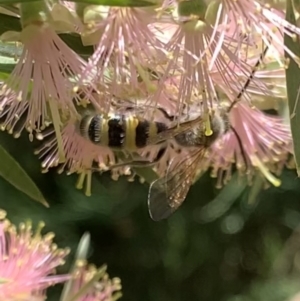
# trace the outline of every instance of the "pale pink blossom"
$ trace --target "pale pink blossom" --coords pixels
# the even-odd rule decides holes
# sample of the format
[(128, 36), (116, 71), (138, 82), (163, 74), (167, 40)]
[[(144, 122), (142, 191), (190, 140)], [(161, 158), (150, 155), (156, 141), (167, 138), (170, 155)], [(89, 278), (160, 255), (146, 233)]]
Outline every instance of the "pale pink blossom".
[[(284, 45), (283, 36), (287, 35), (293, 38), (300, 33), (300, 28), (297, 27), (285, 20), (285, 14), (269, 5), (259, 1), (237, 0), (238, 1), (222, 0), (226, 14), (230, 17), (231, 24), (229, 28), (233, 29), (241, 36), (246, 35), (249, 39), (258, 40), (257, 37), (258, 34), (264, 43), (274, 50), (276, 50), (282, 58), (285, 50), (295, 61), (299, 63), (299, 59), (297, 57), (289, 48)], [(228, 34), (230, 34), (229, 30)]]
[[(218, 96), (223, 100), (224, 96), (231, 101), (236, 101), (237, 97), (241, 98), (237, 101), (247, 101), (250, 105), (262, 103), (266, 100), (271, 99), (278, 102), (278, 99), (286, 99), (285, 74), (285, 69), (279, 68), (277, 63), (273, 61), (269, 62), (268, 56), (263, 58), (265, 59), (258, 61), (257, 56), (252, 56), (245, 60), (248, 66), (248, 72), (244, 73), (237, 69), (235, 73), (235, 78), (228, 78), (228, 82), (230, 82), (230, 90), (224, 81), (222, 76), (217, 72), (212, 72), (211, 76), (212, 76), (219, 92)], [(246, 87), (245, 86), (250, 76), (252, 77)], [(262, 66), (264, 69), (260, 70), (258, 69)]]
[[(99, 39), (92, 40), (91, 44), (96, 46), (93, 54), (89, 59), (87, 67), (82, 73), (83, 81), (88, 76), (92, 76), (96, 73), (95, 81), (102, 82), (111, 81), (109, 93), (113, 94), (125, 84), (130, 84), (132, 90), (135, 91), (139, 89), (139, 78), (147, 83), (147, 68), (155, 70), (162, 62), (159, 60), (163, 58), (163, 43), (159, 41), (148, 27), (153, 21), (150, 14), (145, 10), (137, 8), (102, 7), (103, 12), (101, 21), (94, 21), (87, 24), (90, 32), (93, 33), (93, 37), (98, 33)], [(84, 38), (86, 45), (89, 41), (89, 32), (85, 32)]]
[(0, 110), (4, 116), (2, 127), (13, 131), (14, 126), (19, 119), (25, 116), (25, 120), (21, 129), (25, 128), (30, 131), (43, 129), (49, 120), (59, 119), (59, 116), (52, 116), (58, 111), (62, 112), (62, 116), (72, 118), (77, 118), (77, 112), (74, 104), (80, 101), (76, 92), (78, 74), (83, 70), (85, 63), (79, 56), (62, 41), (49, 24), (44, 24), (40, 25), (29, 25), (21, 32), (21, 40), (24, 45), (22, 53), (15, 68), (9, 77), (1, 87)]
[[(296, 62), (300, 61), (284, 44), (282, 35), (286, 34), (293, 38), (300, 33), (300, 29), (286, 21), (283, 13), (257, 1), (237, 0), (239, 1), (224, 0), (219, 3), (200, 1), (177, 1), (165, 0), (158, 12), (158, 25), (151, 27), (153, 31), (166, 45), (165, 49), (169, 54), (170, 59), (166, 67), (165, 75), (161, 78), (159, 88), (152, 98), (154, 104), (165, 87), (165, 81), (171, 77), (177, 77), (175, 86), (177, 90), (177, 112), (181, 115), (185, 104), (202, 103), (204, 113), (214, 106), (218, 101), (216, 86), (227, 91), (231, 95), (230, 99), (240, 91), (260, 56), (259, 48), (262, 53), (267, 46), (274, 59), (280, 63), (281, 67), (285, 65), (284, 54), (285, 50)], [(270, 90), (272, 83), (267, 84), (261, 83), (260, 78), (255, 77), (251, 80), (249, 91), (245, 92), (244, 98), (249, 100), (248, 92), (252, 93), (255, 86), (255, 92), (261, 95), (271, 94)], [(165, 33), (171, 32), (171, 38)], [(279, 97), (280, 91), (275, 91)], [(174, 26), (178, 29), (174, 31)], [(244, 81), (239, 80), (244, 77)]]
[(250, 182), (257, 171), (262, 173), (265, 178), (273, 185), (280, 186), (280, 181), (272, 174), (279, 176), (289, 156), (292, 152), (292, 141), (290, 129), (280, 117), (267, 115), (255, 108), (251, 108), (245, 104), (240, 103), (233, 108), (230, 114), (230, 122), (240, 140), (241, 144), (232, 130), (219, 139), (211, 148), (201, 165), (202, 169), (212, 168), (212, 175), (218, 178), (218, 186), (225, 184), (230, 180), (233, 170), (234, 165), (240, 173), (247, 176)]
[[(120, 291), (121, 289), (121, 280), (118, 278), (114, 278), (110, 279), (108, 274), (106, 272), (106, 268), (105, 266), (98, 269), (92, 265), (88, 265), (84, 260), (77, 260), (76, 267), (73, 273), (73, 278), (71, 284), (71, 286), (68, 290), (67, 298), (73, 299), (71, 297), (77, 296), (76, 300), (81, 301), (114, 301), (120, 298), (122, 295)], [(84, 286), (88, 289), (81, 290)]]
[(47, 288), (58, 283), (64, 282), (71, 278), (69, 275), (55, 275), (55, 269), (63, 264), (65, 256), (68, 254), (68, 250), (58, 249), (53, 242), (54, 233), (49, 233), (43, 236), (40, 233), (43, 226), (42, 222), (34, 233), (30, 222), (22, 223), (17, 227), (11, 224), (5, 217), (5, 212), (1, 211), (0, 230), (0, 277), (1, 281), (0, 290), (0, 299), (10, 301), (29, 301), (33, 300), (37, 301), (46, 299), (45, 293)]
[[(229, 91), (238, 85), (237, 73), (248, 74), (251, 72), (251, 68), (246, 59), (242, 60), (238, 52), (242, 49), (238, 42), (240, 42), (232, 37), (228, 38), (222, 29), (226, 28), (230, 21), (228, 15), (222, 16), (222, 6), (220, 6), (212, 17), (206, 16), (205, 9), (199, 16), (192, 13), (188, 16), (179, 14), (181, 10), (180, 7), (191, 2), (179, 2), (173, 13), (176, 12), (174, 19), (177, 24), (177, 29), (167, 43), (165, 49), (169, 53), (168, 57), (170, 58), (167, 64), (164, 75), (160, 80), (160, 84), (158, 90), (152, 95), (153, 103), (157, 103), (157, 99), (165, 88), (165, 83), (170, 77), (177, 78), (175, 85), (177, 89), (176, 94), (178, 115), (181, 115), (185, 104), (202, 104), (202, 110), (207, 114), (210, 109), (218, 102), (217, 92), (215, 88), (217, 84), (213, 74), (217, 74)], [(158, 36), (162, 39), (162, 34)]]
[[(275, 5), (271, 5), (262, 1), (236, 0), (238, 1), (226, 0), (222, 0), (220, 3), (218, 2), (220, 12), (226, 20), (226, 24), (215, 24), (214, 29), (224, 33), (227, 38), (235, 40), (239, 45), (238, 50), (244, 44), (254, 47), (262, 41), (271, 48), (277, 51), (282, 58), (285, 50), (299, 63), (299, 59), (284, 45), (283, 38), (284, 34), (293, 37), (300, 34), (300, 28), (294, 25), (285, 20), (285, 13), (281, 10), (276, 9)], [(185, 7), (185, 13), (190, 12), (190, 15), (197, 15), (199, 20), (204, 20), (210, 4), (204, 1), (195, 1), (191, 1), (183, 2), (182, 6)], [(160, 15), (164, 15), (168, 11), (175, 11), (181, 1), (169, 0), (164, 0), (162, 6)], [(215, 2), (211, 4), (217, 6)], [(214, 13), (215, 9), (210, 10)], [(213, 15), (211, 12), (207, 15)]]
[[(87, 196), (91, 195), (91, 177), (93, 171), (104, 171), (108, 170), (109, 166), (116, 163), (115, 155), (110, 148), (96, 145), (82, 137), (78, 132), (78, 128), (77, 124), (73, 122), (69, 122), (62, 130), (63, 149), (65, 154), (65, 161), (61, 164), (59, 157), (59, 151), (57, 141), (55, 135), (54, 130), (38, 134), (38, 140), (44, 140), (44, 143), (35, 152), (42, 161), (42, 167), (43, 173), (47, 172), (50, 168), (57, 167), (59, 174), (66, 170), (70, 174), (75, 173), (79, 174), (77, 185), (78, 189), (84, 189)], [(115, 177), (117, 177), (119, 171), (115, 169)]]

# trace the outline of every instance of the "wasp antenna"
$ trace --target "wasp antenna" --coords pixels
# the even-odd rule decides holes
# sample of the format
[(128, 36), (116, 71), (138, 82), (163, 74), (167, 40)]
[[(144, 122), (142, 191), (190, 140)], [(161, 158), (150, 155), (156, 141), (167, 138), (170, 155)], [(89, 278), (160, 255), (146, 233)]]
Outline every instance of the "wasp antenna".
[(157, 110), (159, 110), (168, 120), (173, 121), (175, 120), (175, 116), (171, 115), (169, 115), (165, 109), (158, 107)]
[(239, 102), (242, 96), (248, 87), (254, 77), (256, 71), (258, 67), (262, 62), (268, 50), (269, 46), (267, 45), (264, 49), (264, 50), (260, 55), (258, 60), (252, 70), (247, 80), (242, 88), (235, 99), (231, 104), (228, 109), (228, 112), (230, 112), (233, 107)]
[(231, 129), (235, 135), (239, 145), (243, 159), (245, 164), (246, 169), (247, 171), (248, 167), (245, 151), (244, 148), (242, 144), (241, 138), (239, 136), (237, 132), (233, 126), (230, 126)]

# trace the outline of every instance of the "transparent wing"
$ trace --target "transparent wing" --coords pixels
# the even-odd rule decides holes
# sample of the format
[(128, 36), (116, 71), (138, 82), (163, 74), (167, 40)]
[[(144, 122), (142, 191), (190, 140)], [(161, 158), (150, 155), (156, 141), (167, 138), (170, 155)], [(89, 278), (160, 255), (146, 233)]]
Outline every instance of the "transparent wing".
[(171, 163), (165, 177), (157, 179), (150, 185), (148, 197), (148, 207), (151, 218), (155, 221), (157, 221), (168, 218), (172, 213), (176, 211), (185, 199), (190, 187), (193, 183), (199, 164), (203, 157), (206, 149), (204, 147), (193, 152), (189, 158), (184, 158), (183, 160), (176, 163)]
[(148, 139), (147, 143), (150, 145), (157, 144), (173, 138), (177, 135), (182, 133), (188, 131), (196, 125), (200, 127), (203, 121), (203, 118), (204, 117), (200, 116), (195, 119), (184, 122), (183, 122), (178, 125), (173, 126), (166, 130), (158, 134), (154, 137), (152, 139)]

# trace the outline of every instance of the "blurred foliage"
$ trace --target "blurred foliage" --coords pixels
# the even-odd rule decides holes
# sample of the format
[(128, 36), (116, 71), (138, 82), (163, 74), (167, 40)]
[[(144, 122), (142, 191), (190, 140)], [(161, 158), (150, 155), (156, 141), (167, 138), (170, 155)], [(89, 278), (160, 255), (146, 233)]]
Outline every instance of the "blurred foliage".
[[(137, 7), (152, 6), (156, 4), (158, 2), (156, 1), (136, 0), (83, 0), (85, 1), (79, 0), (71, 0), (71, 2), (76, 2), (88, 4), (101, 5), (111, 6), (130, 7)], [(0, 0), (0, 4), (1, 2), (2, 1), (9, 1), (7, 0)]]
[(0, 145), (0, 176), (10, 183), (16, 188), (26, 194), (33, 199), (41, 203), (46, 206), (49, 206), (41, 193), (38, 188), (32, 180), (14, 158)]
[[(255, 203), (249, 203), (249, 189), (244, 190), (237, 201), (229, 205), (220, 217), (209, 223), (203, 223), (201, 217), (202, 208), (214, 199), (218, 192), (210, 175), (204, 175), (191, 189), (185, 204), (167, 221), (156, 223), (149, 218), (146, 204), (148, 185), (137, 182), (129, 183), (125, 177), (116, 182), (111, 180), (109, 174), (100, 175), (95, 173), (93, 177), (93, 195), (87, 198), (82, 192), (75, 189), (76, 175), (59, 175), (53, 170), (41, 176), (38, 158), (32, 154), (32, 145), (25, 134), (17, 140), (4, 133), (0, 134), (0, 142), (12, 156), (16, 158), (36, 183), (50, 205), (48, 209), (30, 199), (0, 178), (1, 208), (7, 210), (12, 221), (17, 222), (30, 217), (35, 221), (43, 220), (47, 223), (46, 230), (56, 232), (56, 241), (61, 247), (68, 246), (75, 250), (81, 235), (88, 230), (91, 234), (91, 249), (88, 255), (89, 260), (99, 266), (104, 263), (108, 264), (108, 271), (111, 276), (117, 276), (122, 279), (124, 300), (138, 301), (143, 300), (162, 300), (167, 301), (192, 300), (213, 301), (217, 300), (236, 301), (285, 300), (300, 289), (299, 260), (300, 243), (297, 248), (294, 243), (300, 240), (297, 230), (300, 220), (300, 187), (294, 171), (285, 170), (282, 176), (282, 186), (278, 188), (271, 188), (260, 193)], [(49, 300), (57, 300), (58, 290), (52, 289)], [(71, 267), (69, 262), (62, 270)]]
[[(75, 0), (71, 0), (71, 2), (78, 2), (82, 3), (83, 2), (86, 4), (104, 5), (111, 6), (138, 7), (149, 6), (154, 5), (155, 1), (137, 0), (84, 0), (86, 1), (79, 0), (81, 1)], [(32, 2), (37, 1), (35, 0), (0, 0), (0, 4), (3, 5), (9, 5), (17, 3)]]
[[(288, 102), (289, 106), (291, 131), (292, 133), (294, 149), (294, 155), (296, 163), (298, 176), (300, 176), (300, 139), (298, 134), (300, 123), (300, 107), (298, 104), (299, 100), (300, 72), (299, 66), (291, 57), (286, 51), (285, 56), (289, 61), (288, 69), (286, 67), (286, 79)], [(298, 56), (300, 55), (300, 41), (298, 36), (292, 38), (291, 36), (285, 35), (284, 42), (292, 52)], [(286, 0), (286, 19), (292, 24), (296, 24), (296, 17), (294, 13), (293, 3), (292, 0)]]

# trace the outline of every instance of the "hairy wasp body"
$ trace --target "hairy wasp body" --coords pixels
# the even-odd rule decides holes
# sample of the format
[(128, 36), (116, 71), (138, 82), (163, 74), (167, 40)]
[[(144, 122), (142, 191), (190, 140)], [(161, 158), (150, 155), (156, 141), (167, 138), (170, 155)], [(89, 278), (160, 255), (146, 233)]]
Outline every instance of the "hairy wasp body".
[(126, 113), (122, 114), (110, 114), (106, 115), (102, 114), (93, 114), (84, 116), (80, 122), (79, 127), (80, 134), (85, 138), (98, 145), (110, 147), (114, 150), (134, 151), (143, 148), (149, 144), (148, 141), (155, 138), (160, 133), (164, 131), (168, 128), (165, 123), (156, 121), (150, 121), (146, 119), (130, 113)]

